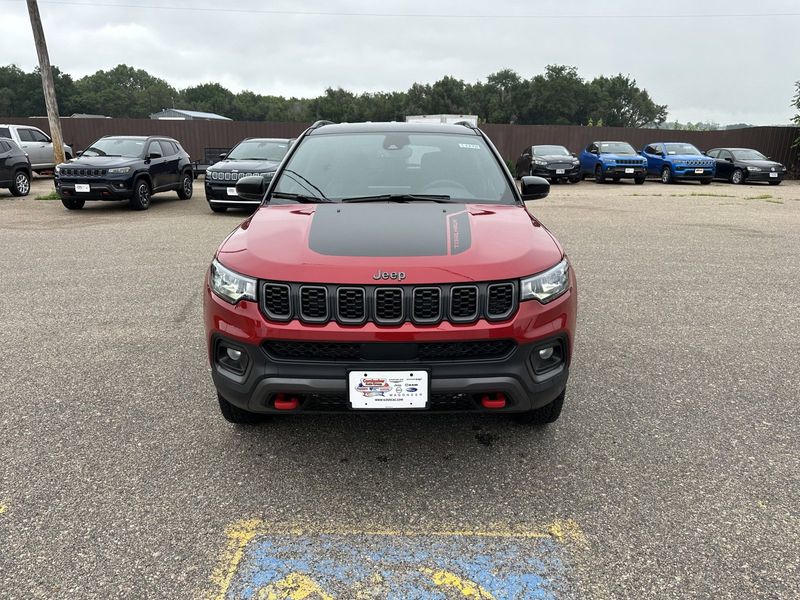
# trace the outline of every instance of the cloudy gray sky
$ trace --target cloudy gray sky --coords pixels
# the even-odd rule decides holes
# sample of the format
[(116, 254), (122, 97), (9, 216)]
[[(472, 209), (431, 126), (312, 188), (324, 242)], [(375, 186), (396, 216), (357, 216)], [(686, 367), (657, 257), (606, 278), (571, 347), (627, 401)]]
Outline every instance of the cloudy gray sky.
[[(796, 42), (800, 28), (799, 0), (673, 0), (658, 3), (646, 0), (482, 0), (396, 0), (392, 3), (363, 0), (287, 1), (231, 0), (39, 0), (52, 63), (77, 77), (121, 63), (143, 68), (179, 87), (216, 80), (232, 90), (307, 97), (320, 94), (328, 85), (356, 91), (405, 90), (415, 81), (432, 83), (446, 74), (472, 82), (508, 66), (528, 79), (552, 63), (574, 65), (585, 78), (622, 72), (635, 78), (660, 103), (669, 104), (670, 120), (730, 123), (745, 122), (762, 125), (788, 123), (794, 112), (789, 106), (800, 71), (800, 54)], [(25, 0), (0, 0), (0, 64), (14, 63), (27, 70), (37, 65)]]

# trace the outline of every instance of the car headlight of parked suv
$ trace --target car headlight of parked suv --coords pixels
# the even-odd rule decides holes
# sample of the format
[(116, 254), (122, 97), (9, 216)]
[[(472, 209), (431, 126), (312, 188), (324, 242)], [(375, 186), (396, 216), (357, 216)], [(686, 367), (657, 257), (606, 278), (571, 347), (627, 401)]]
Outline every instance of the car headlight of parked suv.
[(552, 301), (569, 289), (569, 263), (566, 256), (560, 263), (548, 270), (541, 273), (521, 280), (521, 299), (524, 301), (534, 299), (543, 304)]
[(256, 301), (256, 280), (237, 273), (223, 266), (216, 259), (211, 263), (209, 279), (210, 287), (214, 293), (224, 300), (232, 304), (236, 304), (242, 300)]
[(547, 165), (547, 161), (541, 159), (535, 158), (534, 160), (533, 158), (533, 163), (540, 166), (545, 166)]
[(131, 168), (130, 166), (125, 166), (127, 167), (112, 168), (108, 169), (108, 173), (111, 174), (124, 174), (130, 172)]

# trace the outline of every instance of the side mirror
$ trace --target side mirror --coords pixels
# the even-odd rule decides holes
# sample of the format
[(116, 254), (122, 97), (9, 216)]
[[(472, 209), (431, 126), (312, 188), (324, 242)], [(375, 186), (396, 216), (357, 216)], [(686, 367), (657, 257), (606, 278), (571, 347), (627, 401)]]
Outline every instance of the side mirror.
[(76, 157), (79, 157), (83, 155), (83, 151), (77, 151), (76, 153)]
[(577, 154), (573, 152), (571, 152), (570, 155), (571, 156), (574, 158), (577, 158)]
[(729, 157), (725, 157), (724, 160), (728, 162), (732, 163), (734, 162), (733, 158)]
[(147, 156), (147, 157), (149, 160), (158, 159), (162, 157), (160, 154), (154, 153), (152, 153)]
[(227, 153), (220, 153), (219, 156), (219, 160), (223, 160), (227, 157)]
[(235, 185), (237, 196), (245, 200), (252, 200), (261, 201), (266, 191), (268, 182), (272, 177), (257, 175), (240, 178)]
[(521, 193), (523, 201), (536, 200), (545, 198), (549, 195), (550, 185), (546, 179), (534, 176), (523, 176), (521, 179)]

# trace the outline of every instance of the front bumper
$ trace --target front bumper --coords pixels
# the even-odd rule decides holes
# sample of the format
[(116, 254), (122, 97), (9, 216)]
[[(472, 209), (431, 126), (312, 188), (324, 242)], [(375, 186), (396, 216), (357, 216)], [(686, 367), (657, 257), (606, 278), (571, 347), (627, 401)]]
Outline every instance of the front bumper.
[[(133, 191), (132, 187), (133, 181), (128, 179), (112, 180), (83, 180), (77, 181), (69, 180), (65, 181), (56, 179), (54, 183), (58, 194), (62, 198), (86, 200), (123, 200), (131, 198)], [(90, 192), (75, 192), (75, 184), (90, 184)]]
[(714, 168), (705, 168), (689, 166), (673, 166), (673, 177), (677, 180), (711, 180), (714, 176)]
[[(537, 176), (552, 180), (553, 179), (567, 178), (578, 179), (580, 175), (580, 166), (579, 164), (566, 169), (557, 169), (549, 166), (534, 165), (531, 168), (531, 174)], [(559, 174), (559, 170), (564, 171)]]
[(250, 206), (254, 207), (259, 206), (261, 202), (257, 200), (245, 200), (235, 195), (228, 195), (228, 188), (235, 188), (236, 182), (233, 181), (218, 183), (206, 180), (204, 185), (206, 198), (209, 204), (231, 206), (242, 206), (240, 207)]
[[(493, 323), (482, 320), (468, 326), (443, 323), (436, 326), (417, 326), (410, 323), (389, 327), (369, 323), (359, 326), (343, 326), (335, 323), (313, 326), (295, 322), (273, 323), (264, 319), (256, 303), (243, 301), (233, 307), (205, 288), (204, 307), (210, 367), (214, 383), (219, 394), (229, 402), (247, 411), (257, 413), (316, 412), (359, 412), (350, 408), (347, 385), (349, 371), (427, 370), (430, 375), (430, 396), (427, 408), (413, 412), (523, 412), (549, 404), (565, 389), (572, 354), (577, 298), (573, 275), (572, 290), (545, 306), (534, 301), (522, 302), (515, 316), (505, 322)], [(475, 342), (507, 341), (508, 349), (495, 355), (475, 357), (419, 358), (415, 348), (427, 344), (466, 343)], [(362, 353), (354, 358), (298, 354), (284, 355), (275, 352), (274, 342), (293, 344), (312, 343), (357, 343)], [(220, 361), (220, 345), (241, 351), (246, 357), (244, 372), (236, 373)], [(543, 372), (536, 361), (539, 349), (550, 345), (561, 348), (561, 360)], [(299, 407), (291, 411), (275, 409), (273, 403), (278, 393), (299, 398)], [(484, 395), (503, 393), (507, 400), (504, 408), (484, 408), (480, 401)]]
[[(748, 182), (781, 182), (784, 178), (786, 174), (785, 172), (779, 172), (763, 171), (755, 172), (748, 169), (745, 175), (745, 180)], [(776, 174), (776, 177), (772, 177), (771, 174)]]
[(625, 178), (642, 178), (646, 176), (646, 167), (642, 166), (620, 165), (618, 166), (612, 166), (604, 167), (604, 176), (607, 177), (624, 179)]

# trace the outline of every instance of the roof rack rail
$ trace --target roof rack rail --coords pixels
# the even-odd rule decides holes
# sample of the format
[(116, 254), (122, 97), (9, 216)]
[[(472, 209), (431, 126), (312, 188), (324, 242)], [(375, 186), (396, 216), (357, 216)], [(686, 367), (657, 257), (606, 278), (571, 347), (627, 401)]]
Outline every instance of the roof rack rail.
[(454, 125), (463, 126), (472, 129), (476, 131), (479, 129), (477, 126), (472, 124), (471, 122), (465, 120), (463, 121), (459, 121), (454, 123)]
[(309, 129), (313, 130), (326, 125), (330, 125), (334, 124), (334, 122), (327, 120), (318, 120), (314, 123), (313, 123)]

